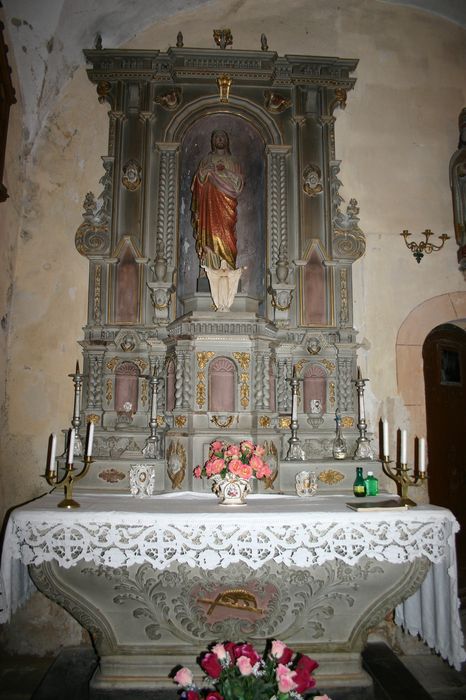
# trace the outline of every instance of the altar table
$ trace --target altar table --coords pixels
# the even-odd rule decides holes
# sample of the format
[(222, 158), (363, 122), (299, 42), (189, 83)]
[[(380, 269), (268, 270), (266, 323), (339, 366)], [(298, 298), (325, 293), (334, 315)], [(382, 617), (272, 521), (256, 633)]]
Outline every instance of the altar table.
[[(351, 660), (339, 685), (357, 677), (354, 662), (366, 640), (369, 628), (381, 620), (391, 606), (396, 606), (396, 622), (421, 637), (457, 669), (466, 658), (458, 610), (455, 540), (458, 524), (449, 510), (434, 506), (421, 506), (405, 511), (354, 512), (345, 506), (350, 496), (318, 496), (302, 499), (293, 496), (251, 495), (245, 507), (221, 507), (211, 494), (178, 492), (138, 499), (124, 494), (78, 493), (81, 508), (66, 512), (56, 507), (63, 494), (58, 490), (13, 511), (7, 525), (1, 563), (2, 589), (0, 621), (6, 621), (33, 589), (26, 566), (40, 590), (70, 611), (92, 634), (102, 660), (100, 685), (128, 682), (132, 672), (139, 687), (151, 687), (153, 668), (158, 668), (158, 684), (170, 665), (188, 662), (186, 646), (197, 653), (216, 639), (249, 638), (259, 646), (263, 637), (278, 636), (320, 660), (323, 672), (335, 677), (344, 657)], [(160, 658), (148, 672), (147, 655)]]

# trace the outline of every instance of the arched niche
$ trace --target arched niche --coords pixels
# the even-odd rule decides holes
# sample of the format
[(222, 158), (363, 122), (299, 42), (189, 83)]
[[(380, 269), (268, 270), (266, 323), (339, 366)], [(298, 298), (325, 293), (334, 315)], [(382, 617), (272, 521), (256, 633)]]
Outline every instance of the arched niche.
[(138, 409), (138, 384), (140, 371), (137, 365), (128, 361), (126, 361), (119, 364), (115, 371), (115, 409), (117, 413), (135, 414)]
[(327, 374), (324, 368), (318, 364), (308, 364), (304, 370), (303, 393), (303, 413), (311, 413), (311, 401), (319, 401), (322, 414), (326, 412), (327, 380)]
[(215, 359), (209, 364), (208, 375), (208, 411), (216, 413), (230, 413), (235, 411), (236, 405), (237, 369), (233, 361), (225, 357), (220, 357)]
[[(238, 244), (237, 267), (244, 267), (239, 290), (261, 301), (265, 301), (265, 268), (270, 255), (270, 243), (267, 239), (270, 214), (267, 210), (270, 205), (266, 198), (271, 196), (268, 167), (271, 156), (267, 149), (271, 147), (283, 148), (283, 136), (274, 119), (263, 107), (250, 100), (232, 96), (226, 105), (219, 102), (217, 97), (207, 96), (191, 101), (179, 109), (165, 130), (163, 142), (158, 144), (161, 154), (161, 159), (166, 158), (167, 174), (173, 148), (177, 148), (177, 174), (175, 178), (179, 183), (178, 206), (180, 213), (178, 220), (178, 282), (177, 297), (179, 314), (183, 309), (183, 300), (199, 291), (197, 282), (199, 267), (191, 218), (191, 187), (193, 178), (200, 161), (211, 149), (211, 134), (216, 129), (224, 129), (229, 136), (231, 153), (238, 161), (244, 171), (245, 184), (238, 201), (236, 232)], [(283, 202), (281, 217), (286, 220)], [(280, 196), (273, 189), (275, 199)]]
[(305, 262), (303, 261), (300, 268), (301, 276), (301, 325), (309, 327), (322, 326), (328, 325), (332, 323), (332, 310), (329, 299), (329, 283), (331, 280), (331, 271), (325, 265), (325, 258), (323, 253), (318, 245), (312, 245), (309, 250)]
[(129, 236), (124, 236), (121, 240), (115, 255), (115, 263), (113, 271), (114, 280), (113, 307), (113, 317), (115, 323), (125, 324), (136, 324), (140, 322), (141, 292), (141, 257)]

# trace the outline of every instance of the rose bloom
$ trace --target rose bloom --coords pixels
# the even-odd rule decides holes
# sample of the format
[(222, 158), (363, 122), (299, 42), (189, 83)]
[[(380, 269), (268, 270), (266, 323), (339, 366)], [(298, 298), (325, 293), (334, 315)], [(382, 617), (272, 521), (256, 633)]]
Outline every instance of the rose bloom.
[(256, 445), (254, 450), (254, 454), (260, 457), (263, 457), (265, 454), (265, 449), (264, 447), (260, 445)]
[(211, 678), (216, 679), (221, 675), (222, 671), (222, 667), (219, 660), (215, 654), (210, 652), (208, 652), (202, 656), (200, 662), (199, 662), (201, 667)]
[(211, 452), (221, 452), (223, 449), (223, 442), (221, 441), (213, 441), (211, 444)]
[(240, 453), (240, 449), (238, 445), (230, 444), (232, 445), (229, 445), (225, 452), (225, 456), (238, 456)]
[(193, 679), (193, 675), (191, 671), (186, 667), (182, 667), (182, 668), (178, 670), (174, 677), (174, 681), (180, 685), (184, 687), (192, 685)]
[(193, 690), (185, 690), (181, 695), (181, 699), (184, 700), (201, 700), (201, 697), (197, 691)]
[(244, 452), (253, 452), (255, 445), (249, 440), (245, 440), (240, 443), (241, 451)]
[(322, 695), (318, 695), (314, 696), (314, 700), (331, 700), (331, 698), (326, 694)]
[(302, 654), (299, 658), (296, 665), (296, 669), (302, 669), (306, 670), (309, 674), (316, 669), (319, 665), (318, 663), (306, 655)]
[(315, 679), (307, 669), (301, 667), (295, 669), (294, 680), (296, 684), (296, 691), (301, 694), (310, 689), (315, 687), (316, 683)]
[(233, 645), (233, 658), (239, 659), (242, 655), (243, 656), (249, 659), (252, 665), (253, 665), (260, 661), (261, 657), (254, 648), (251, 644), (243, 643)]
[(252, 455), (249, 461), (250, 466), (255, 470), (259, 469), (264, 465), (263, 461), (260, 457), (256, 455)]
[(217, 691), (209, 691), (205, 697), (205, 700), (224, 700), (223, 696)]
[(240, 656), (237, 660), (236, 664), (238, 667), (242, 676), (250, 676), (253, 672), (253, 668), (251, 662), (249, 658), (245, 656)]
[(267, 463), (263, 463), (262, 467), (261, 468), (256, 470), (256, 477), (259, 479), (270, 476), (272, 472), (272, 471)]
[(201, 476), (202, 468), (199, 466), (197, 466), (194, 470), (194, 474), (195, 478), (200, 478)]
[(286, 693), (296, 688), (297, 686), (293, 679), (295, 674), (295, 672), (286, 666), (279, 664), (276, 671), (276, 677), (278, 684), (279, 691), (282, 693)]
[(220, 643), (216, 643), (212, 648), (212, 652), (216, 655), (219, 660), (225, 660), (226, 658), (227, 653), (224, 645)]
[(293, 656), (293, 652), (286, 644), (279, 640), (274, 640), (272, 643), (271, 652), (271, 656), (277, 659), (278, 663), (286, 665), (290, 662)]
[(253, 470), (250, 465), (246, 464), (241, 464), (241, 466), (236, 473), (240, 478), (248, 480), (254, 476)]
[(212, 475), (219, 474), (225, 467), (226, 466), (224, 460), (220, 458), (216, 458), (211, 461), (211, 473)]
[(228, 463), (228, 468), (230, 472), (239, 476), (240, 475), (240, 471), (243, 466), (241, 460), (237, 459), (233, 459)]

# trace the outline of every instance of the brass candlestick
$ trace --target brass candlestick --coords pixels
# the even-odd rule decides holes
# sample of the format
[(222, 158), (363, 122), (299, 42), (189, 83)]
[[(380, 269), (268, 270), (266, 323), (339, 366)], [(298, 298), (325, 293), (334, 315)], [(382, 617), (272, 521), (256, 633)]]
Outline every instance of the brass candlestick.
[(426, 480), (427, 476), (424, 471), (415, 473), (411, 476), (409, 475), (410, 469), (406, 463), (398, 463), (394, 468), (389, 465), (393, 462), (385, 455), (381, 461), (383, 470), (385, 474), (397, 483), (401, 491), (401, 504), (410, 506), (412, 507), (418, 505), (412, 499), (408, 498), (408, 488), (411, 486), (418, 486)]
[(64, 489), (65, 498), (58, 503), (57, 507), (70, 509), (73, 508), (79, 508), (80, 504), (72, 498), (73, 486), (74, 482), (80, 480), (86, 475), (93, 460), (92, 456), (86, 455), (83, 459), (84, 467), (77, 473), (73, 463), (67, 463), (65, 474), (59, 481), (57, 471), (52, 471), (48, 469), (45, 475), (47, 482), (52, 486), (56, 486), (63, 485)]
[(285, 461), (290, 461), (305, 460), (305, 453), (300, 443), (300, 440), (297, 433), (299, 426), (297, 415), (298, 411), (298, 398), (299, 382), (303, 382), (303, 379), (297, 377), (295, 368), (294, 367), (292, 378), (287, 380), (290, 384), (292, 391), (292, 411), (290, 427), (291, 431), (291, 436), (288, 441), (289, 446)]

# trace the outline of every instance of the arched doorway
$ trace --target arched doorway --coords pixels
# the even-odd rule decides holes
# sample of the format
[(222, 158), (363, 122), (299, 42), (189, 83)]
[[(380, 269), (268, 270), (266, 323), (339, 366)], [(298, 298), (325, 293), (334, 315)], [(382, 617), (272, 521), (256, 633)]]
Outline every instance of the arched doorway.
[(463, 597), (466, 592), (466, 467), (465, 452), (466, 410), (466, 329), (452, 323), (448, 323), (437, 327), (428, 334), (423, 345), (423, 355), (425, 390), (429, 473), (428, 487), (430, 503), (450, 508), (459, 522), (461, 529), (457, 536), (457, 549), (459, 582)]

